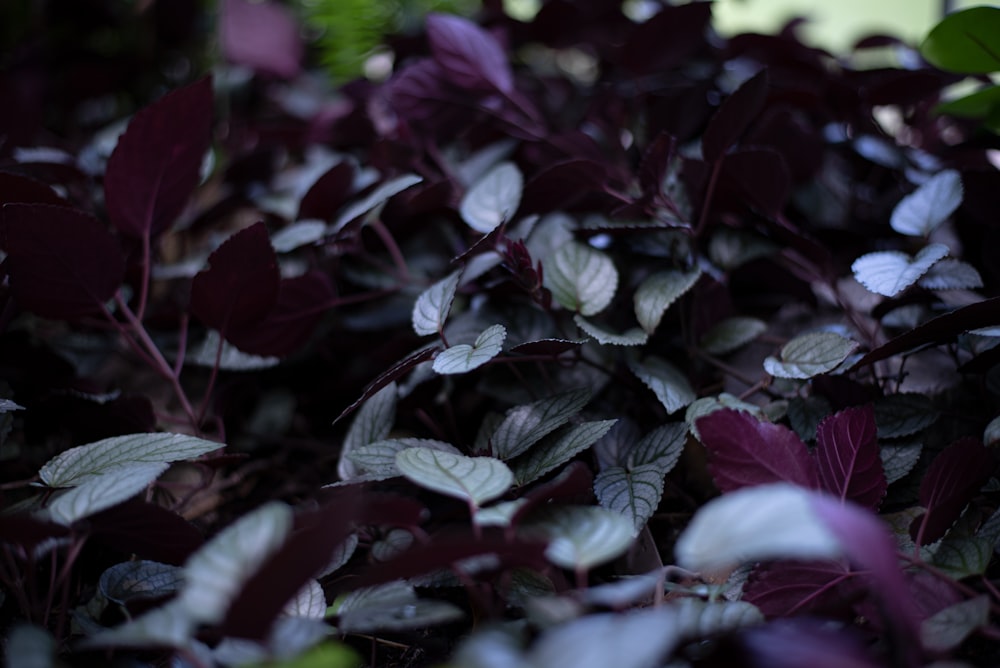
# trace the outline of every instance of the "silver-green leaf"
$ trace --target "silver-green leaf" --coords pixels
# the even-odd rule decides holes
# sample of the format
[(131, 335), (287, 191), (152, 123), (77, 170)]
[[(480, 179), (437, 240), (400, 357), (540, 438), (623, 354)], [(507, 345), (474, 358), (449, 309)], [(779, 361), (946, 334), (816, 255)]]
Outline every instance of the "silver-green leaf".
[(696, 396), (686, 376), (672, 364), (657, 356), (651, 356), (630, 365), (632, 371), (656, 396), (668, 413), (673, 413), (683, 408), (695, 400)]
[(445, 278), (435, 283), (420, 294), (417, 299), (412, 314), (412, 325), (415, 332), (422, 336), (440, 333), (451, 309), (461, 276), (461, 270), (457, 270)]
[(641, 326), (647, 333), (652, 334), (659, 324), (668, 308), (680, 297), (694, 286), (701, 274), (700, 268), (687, 271), (670, 270), (654, 274), (646, 278), (637, 288), (633, 298), (635, 314)]
[(585, 244), (575, 241), (570, 241), (562, 246), (544, 261), (544, 282), (559, 304), (568, 309), (576, 311), (585, 316), (591, 316), (601, 311), (609, 305), (616, 291), (618, 282), (618, 273), (610, 257), (604, 253)]
[(326, 233), (326, 224), (320, 220), (301, 220), (283, 228), (271, 236), (271, 243), (275, 251), (279, 253), (286, 253), (303, 246), (313, 244), (323, 239)]
[(164, 462), (141, 462), (115, 466), (99, 474), (86, 476), (81, 483), (57, 496), (46, 508), (50, 516), (57, 523), (68, 525), (79, 520), (117, 505), (141, 493), (170, 466)]
[(417, 485), (446, 495), (464, 500), (476, 506), (503, 495), (514, 483), (514, 475), (505, 463), (492, 457), (469, 457), (420, 447), (403, 449), (396, 456), (396, 466), (405, 477)]
[(933, 243), (920, 250), (914, 258), (900, 251), (876, 251), (859, 257), (852, 265), (852, 271), (856, 280), (872, 292), (889, 297), (894, 297), (900, 294), (915, 283), (923, 276), (939, 261), (948, 255), (949, 249), (944, 244)]
[(921, 277), (918, 282), (920, 286), (930, 290), (969, 290), (983, 287), (983, 280), (978, 271), (971, 264), (952, 258), (945, 258), (933, 265), (926, 274)]
[(525, 452), (533, 445), (566, 422), (583, 409), (590, 400), (592, 395), (589, 389), (581, 388), (571, 390), (527, 404), (514, 407), (508, 411), (494, 431), (490, 439), (491, 451), (498, 458), (508, 460)]
[(504, 222), (509, 221), (519, 207), (523, 188), (523, 177), (517, 166), (510, 162), (501, 162), (490, 170), (481, 178), (472, 185), (461, 200), (459, 212), (463, 220), (473, 229), (484, 234), (488, 233)]
[(795, 337), (783, 346), (778, 357), (769, 357), (764, 360), (764, 369), (772, 376), (781, 378), (806, 379), (831, 371), (841, 364), (859, 345), (855, 342), (833, 332), (814, 332)]
[(438, 353), (433, 362), (433, 370), (442, 375), (466, 373), (484, 365), (500, 353), (507, 333), (502, 325), (496, 324), (489, 327), (480, 334), (472, 345), (466, 344), (460, 344), (454, 345)]
[(723, 355), (734, 351), (751, 342), (767, 330), (767, 323), (756, 318), (739, 316), (724, 319), (715, 325), (701, 338), (700, 345), (703, 351), (712, 355)]
[(902, 199), (893, 210), (890, 220), (890, 225), (895, 231), (908, 236), (927, 237), (956, 210), (962, 202), (963, 190), (960, 174), (954, 170), (945, 170), (932, 177), (913, 192)]
[(925, 649), (934, 652), (945, 652), (959, 646), (971, 633), (987, 624), (989, 620), (990, 608), (990, 598), (984, 594), (944, 608), (922, 622), (920, 632), (922, 643)]
[(120, 563), (110, 567), (103, 572), (98, 581), (99, 590), (109, 600), (123, 605), (130, 601), (162, 597), (172, 594), (179, 589), (183, 581), (182, 571), (181, 567), (150, 561), (140, 560)]
[(598, 506), (560, 506), (549, 509), (531, 518), (530, 524), (525, 525), (524, 530), (527, 535), (547, 539), (546, 557), (556, 565), (567, 569), (586, 570), (611, 560), (623, 554), (633, 542), (633, 522), (619, 514)]
[(629, 469), (617, 466), (608, 468), (597, 475), (594, 480), (594, 491), (600, 506), (619, 514), (631, 521), (633, 528), (633, 535), (637, 535), (656, 510), (662, 497), (664, 486), (664, 473), (656, 463), (636, 466)]
[(603, 437), (617, 421), (613, 419), (587, 422), (569, 427), (551, 436), (514, 464), (514, 471), (518, 485), (523, 485), (535, 480), (565, 463)]
[(396, 465), (396, 455), (403, 450), (416, 447), (432, 449), (457, 455), (461, 454), (459, 450), (452, 445), (444, 442), (431, 439), (406, 438), (388, 439), (374, 442), (356, 449), (349, 454), (350, 461), (361, 469), (363, 473), (372, 474), (386, 478), (402, 475)]
[(462, 611), (452, 604), (442, 601), (419, 599), (412, 586), (397, 580), (383, 585), (355, 590), (342, 597), (329, 611), (338, 616), (337, 627), (341, 633), (369, 633), (377, 631), (398, 631), (424, 627), (456, 620), (462, 617)]
[(664, 475), (674, 468), (682, 453), (687, 439), (687, 425), (681, 421), (662, 425), (645, 435), (632, 447), (627, 450), (627, 466), (640, 466), (648, 464), (656, 465)]
[(373, 395), (363, 403), (346, 434), (340, 452), (338, 466), (338, 474), (342, 480), (346, 480), (354, 477), (359, 473), (355, 464), (350, 458), (351, 453), (363, 446), (386, 438), (390, 432), (395, 421), (398, 392), (396, 383), (392, 382)]
[(633, 327), (621, 334), (610, 331), (592, 322), (577, 314), (574, 319), (577, 325), (587, 334), (603, 345), (630, 346), (643, 345), (648, 339), (648, 333), (641, 329)]
[(355, 219), (376, 210), (384, 204), (392, 197), (423, 181), (423, 178), (414, 174), (406, 174), (392, 179), (381, 184), (375, 188), (364, 198), (345, 207), (339, 214), (333, 224), (329, 227), (329, 232), (336, 232)]

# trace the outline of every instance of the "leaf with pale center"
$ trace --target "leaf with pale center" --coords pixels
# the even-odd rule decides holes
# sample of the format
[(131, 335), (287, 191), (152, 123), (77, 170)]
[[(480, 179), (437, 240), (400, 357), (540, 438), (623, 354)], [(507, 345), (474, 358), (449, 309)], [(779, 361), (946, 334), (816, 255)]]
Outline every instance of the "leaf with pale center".
[(458, 270), (428, 288), (418, 296), (412, 314), (412, 325), (415, 332), (420, 336), (436, 334), (440, 332), (451, 309), (461, 276), (461, 270)]
[(528, 536), (546, 539), (549, 541), (545, 556), (556, 565), (567, 569), (586, 570), (611, 560), (623, 554), (633, 542), (633, 522), (620, 514), (595, 506), (561, 506), (548, 509), (534, 518), (523, 529)]
[(466, 373), (484, 365), (500, 353), (507, 333), (502, 325), (497, 324), (489, 327), (480, 334), (472, 345), (466, 344), (460, 344), (454, 345), (438, 353), (433, 362), (433, 371), (443, 375)]
[(680, 297), (694, 286), (701, 274), (700, 268), (687, 271), (671, 270), (654, 274), (646, 278), (637, 288), (633, 298), (635, 312), (641, 326), (647, 333), (652, 334), (659, 324), (668, 308)]
[(418, 447), (405, 449), (396, 454), (396, 466), (405, 477), (421, 487), (449, 496), (464, 500), (476, 506), (501, 496), (511, 487), (514, 481), (513, 473), (503, 462), (492, 457), (471, 457)]
[(491, 450), (496, 457), (507, 460), (522, 454), (544, 437), (565, 423), (584, 408), (591, 398), (592, 394), (588, 388), (579, 388), (560, 393), (531, 403), (514, 407), (508, 411), (493, 432), (490, 440)]
[(858, 258), (852, 265), (852, 271), (856, 280), (872, 292), (889, 297), (894, 297), (900, 294), (915, 283), (923, 276), (939, 261), (948, 255), (949, 251), (948, 247), (942, 244), (935, 243), (927, 246), (912, 257), (900, 251), (878, 251), (866, 254)]
[(610, 257), (604, 253), (585, 244), (575, 241), (570, 241), (562, 246), (544, 261), (544, 283), (559, 304), (584, 316), (591, 316), (601, 311), (609, 305), (616, 291), (618, 282), (618, 273)]
[(639, 362), (632, 363), (630, 367), (632, 371), (656, 396), (668, 413), (673, 413), (683, 408), (695, 400), (696, 395), (685, 375), (671, 363), (659, 357), (649, 356)]
[(814, 332), (795, 337), (783, 346), (778, 357), (767, 357), (763, 364), (765, 371), (774, 377), (796, 379), (807, 379), (831, 371), (836, 368), (858, 347), (858, 343), (832, 332)]
[(509, 221), (519, 207), (523, 188), (523, 177), (516, 165), (510, 162), (500, 162), (472, 185), (462, 198), (459, 208), (459, 212), (463, 220), (473, 229), (484, 234), (488, 233), (504, 222)]
[(48, 513), (55, 522), (66, 525), (117, 505), (141, 493), (167, 469), (169, 464), (162, 462), (141, 462), (114, 466), (97, 475), (89, 475), (76, 486), (56, 497), (47, 507)]
[(944, 170), (929, 179), (913, 192), (903, 198), (895, 207), (890, 218), (890, 225), (895, 231), (908, 236), (927, 237), (951, 215), (955, 212), (962, 202), (963, 191), (960, 173), (954, 170)]

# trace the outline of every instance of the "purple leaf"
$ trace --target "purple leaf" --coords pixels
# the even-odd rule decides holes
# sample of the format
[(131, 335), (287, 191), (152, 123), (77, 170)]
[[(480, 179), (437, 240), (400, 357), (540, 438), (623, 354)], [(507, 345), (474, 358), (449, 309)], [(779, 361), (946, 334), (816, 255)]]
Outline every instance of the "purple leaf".
[(746, 665), (755, 668), (800, 668), (804, 666), (811, 668), (880, 668), (883, 664), (874, 660), (869, 654), (863, 642), (849, 630), (839, 630), (819, 620), (801, 619), (779, 620), (742, 632), (738, 641), (746, 658)]
[(852, 580), (855, 576), (845, 564), (836, 561), (824, 560), (820, 561), (781, 561), (756, 566), (752, 571), (744, 587), (742, 599), (755, 605), (768, 617), (778, 617), (804, 614), (839, 615), (849, 612), (851, 599), (860, 593), (858, 584)]
[(874, 510), (878, 508), (887, 488), (887, 482), (880, 459), (874, 411), (870, 404), (863, 407), (846, 409), (822, 420), (817, 429), (817, 444), (814, 454), (817, 460), (819, 477), (822, 487), (844, 500), (849, 500)]
[(11, 291), (16, 301), (24, 308), (44, 317), (59, 319), (68, 319), (100, 312), (102, 305), (115, 294), (124, 277), (124, 264), (118, 242), (97, 219), (77, 209), (41, 204), (8, 204), (3, 207), (3, 238), (0, 244), (8, 254), (7, 263)]
[(191, 287), (191, 312), (206, 325), (219, 331), (225, 336), (230, 328), (244, 328), (263, 320), (275, 305), (278, 295), (280, 279), (276, 257), (263, 223), (257, 223), (234, 234), (209, 256), (208, 268), (196, 274)]
[(297, 351), (309, 339), (318, 323), (329, 308), (331, 301), (335, 298), (334, 289), (326, 275), (317, 270), (300, 276), (280, 280), (277, 299), (272, 309), (263, 320), (240, 327), (231, 327), (225, 337), (234, 345), (245, 352), (257, 355), (282, 357)]
[(750, 205), (769, 215), (774, 216), (782, 210), (790, 192), (791, 180), (788, 168), (782, 155), (772, 148), (756, 148), (735, 150), (723, 157), (721, 177), (727, 188), (737, 193)]
[(353, 186), (354, 170), (349, 161), (342, 161), (334, 166), (317, 179), (302, 198), (296, 219), (318, 219), (328, 221), (333, 219), (337, 211), (345, 202)]
[(248, 67), (256, 71), (284, 78), (293, 78), (301, 72), (300, 64), (304, 51), (298, 23), (289, 8), (272, 2), (252, 2), (248, 0), (223, 0), (220, 10), (219, 24), (221, 49), (224, 56), (229, 62)]
[(724, 408), (697, 419), (696, 425), (700, 438), (710, 454), (709, 471), (718, 489), (724, 493), (743, 487), (782, 481), (793, 483), (806, 488), (815, 488), (819, 485), (816, 464), (806, 446), (794, 432), (783, 426), (761, 421), (746, 413)]
[(421, 363), (430, 359), (438, 352), (439, 347), (428, 347), (418, 351), (401, 360), (385, 371), (365, 387), (361, 396), (341, 412), (339, 416), (334, 420), (334, 424), (353, 412), (365, 401), (380, 390)]
[(134, 554), (141, 558), (179, 566), (204, 543), (204, 538), (195, 526), (180, 516), (160, 506), (135, 498), (86, 518), (94, 540), (127, 554)]
[(6, 172), (0, 172), (0, 206), (10, 203), (20, 203), (49, 204), (66, 206), (69, 204), (49, 186), (42, 182), (25, 176)]
[(210, 146), (213, 99), (211, 78), (206, 77), (193, 84), (173, 91), (136, 114), (119, 140), (108, 161), (104, 182), (105, 198), (109, 219), (121, 233), (134, 238), (155, 237), (169, 227), (181, 212), (198, 183), (203, 159)]
[(996, 466), (993, 454), (977, 438), (967, 437), (956, 441), (941, 452), (930, 465), (920, 485), (919, 499), (926, 512), (914, 520), (910, 528), (911, 537), (920, 545), (930, 544), (942, 537), (961, 514), (964, 508), (983, 484), (988, 480)]
[(763, 70), (743, 83), (730, 97), (725, 100), (710, 121), (702, 138), (702, 152), (704, 161), (710, 163), (717, 161), (742, 135), (763, 107), (767, 95), (768, 81), (767, 71)]
[(6, 513), (0, 513), (0, 534), (4, 543), (15, 544), (29, 551), (42, 542), (55, 538), (66, 536), (71, 530), (66, 526), (38, 518), (27, 513)]
[(487, 92), (499, 91), (506, 94), (512, 93), (514, 87), (513, 76), (505, 51), (491, 34), (469, 20), (453, 15), (434, 13), (428, 16), (426, 24), (427, 35), (433, 57), (443, 70), (448, 80), (458, 87), (474, 91)]
[(705, 32), (711, 19), (711, 3), (693, 2), (681, 5), (664, 7), (654, 16), (637, 26), (625, 43), (622, 56), (623, 64), (637, 74), (661, 73), (679, 66), (695, 52), (705, 44)]

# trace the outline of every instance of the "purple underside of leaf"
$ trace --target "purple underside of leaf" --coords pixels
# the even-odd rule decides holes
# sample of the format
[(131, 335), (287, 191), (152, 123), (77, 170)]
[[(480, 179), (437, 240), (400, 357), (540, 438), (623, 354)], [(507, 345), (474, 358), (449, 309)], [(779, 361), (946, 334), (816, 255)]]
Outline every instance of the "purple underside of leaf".
[(396, 112), (409, 121), (419, 123), (424, 122), (436, 125), (453, 123), (467, 112), (466, 107), (470, 104), (467, 94), (463, 95), (446, 80), (444, 70), (436, 61), (427, 58), (406, 66), (391, 80), (388, 89), (388, 94)]
[(822, 487), (842, 499), (849, 500), (871, 509), (877, 509), (887, 489), (887, 483), (880, 457), (874, 411), (871, 405), (858, 408), (849, 408), (828, 417), (821, 421), (817, 429), (817, 445), (813, 453), (817, 461), (819, 477)]
[(203, 544), (204, 538), (195, 526), (180, 516), (158, 505), (135, 498), (91, 516), (87, 520), (93, 539), (126, 554), (134, 554), (141, 558), (173, 565), (182, 565), (189, 556)]
[(119, 243), (96, 218), (76, 209), (44, 204), (8, 204), (2, 208), (4, 237), (0, 244), (8, 254), (7, 265), (12, 295), (22, 307), (44, 317), (55, 318), (72, 318), (99, 313), (103, 304), (115, 294), (124, 277), (124, 264)]
[(208, 268), (198, 273), (192, 281), (191, 310), (204, 324), (221, 332), (224, 336), (230, 327), (237, 328), (248, 327), (263, 320), (275, 305), (278, 295), (280, 279), (276, 256), (263, 223), (257, 223), (236, 233), (211, 254), (208, 260)]
[(710, 121), (702, 138), (702, 158), (709, 163), (717, 161), (739, 139), (762, 109), (767, 96), (768, 78), (766, 70), (761, 71), (743, 83), (730, 97), (725, 100)]
[(775, 617), (805, 614), (817, 614), (829, 616), (842, 616), (850, 613), (851, 600), (863, 594), (862, 585), (856, 580), (857, 576), (843, 562), (825, 561), (782, 561), (755, 566), (743, 590), (743, 600), (756, 605), (767, 617)]
[(304, 51), (298, 20), (286, 6), (272, 2), (253, 2), (249, 0), (223, 0), (220, 15), (220, 43), (223, 54), (228, 61), (245, 66), (260, 72), (286, 78), (294, 78), (301, 70), (300, 64)]
[(772, 216), (777, 214), (783, 209), (791, 189), (791, 178), (784, 157), (774, 148), (753, 148), (734, 151), (724, 156), (722, 163), (722, 182), (731, 190), (737, 193), (750, 205)]
[(317, 179), (302, 198), (296, 220), (307, 219), (332, 220), (338, 209), (345, 203), (353, 185), (354, 169), (348, 161), (341, 161)]
[(939, 454), (930, 465), (921, 483), (919, 496), (921, 505), (926, 509), (925, 514), (915, 519), (910, 528), (910, 536), (924, 545), (933, 543), (944, 535), (979, 489), (989, 478), (996, 467), (996, 461), (991, 451), (975, 438), (967, 437), (954, 442)]
[(50, 204), (64, 206), (69, 206), (67, 202), (61, 197), (47, 184), (25, 176), (6, 172), (0, 172), (0, 206), (10, 203)]
[(743, 487), (782, 481), (796, 484), (808, 488), (818, 487), (816, 464), (805, 445), (794, 432), (783, 426), (760, 421), (746, 413), (724, 408), (697, 419), (697, 431), (710, 456), (709, 470), (718, 489), (724, 493)]
[(460, 88), (486, 92), (494, 90), (509, 94), (513, 89), (513, 75), (505, 51), (491, 34), (471, 21), (454, 15), (430, 14), (426, 22), (427, 36), (433, 56), (443, 70), (447, 79)]
[(820, 620), (804, 619), (779, 620), (742, 632), (739, 636), (739, 643), (750, 661), (747, 665), (775, 668), (879, 668), (884, 665), (870, 656), (863, 641), (850, 629), (837, 629)]
[(189, 86), (173, 91), (135, 115), (109, 158), (104, 179), (105, 200), (109, 219), (121, 233), (134, 238), (155, 237), (169, 227), (181, 212), (199, 182), (201, 163), (210, 146), (213, 99), (211, 78), (207, 77)]

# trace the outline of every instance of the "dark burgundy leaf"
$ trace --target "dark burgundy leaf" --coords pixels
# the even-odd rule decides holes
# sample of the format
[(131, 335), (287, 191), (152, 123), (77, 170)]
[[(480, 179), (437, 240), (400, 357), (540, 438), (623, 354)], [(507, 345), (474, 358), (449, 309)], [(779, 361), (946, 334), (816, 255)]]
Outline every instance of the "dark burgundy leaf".
[(864, 642), (850, 629), (838, 629), (820, 620), (802, 619), (778, 620), (741, 632), (737, 639), (747, 665), (752, 668), (833, 668), (883, 668), (884, 664), (871, 657)]
[(677, 143), (676, 138), (664, 132), (660, 132), (645, 150), (639, 166), (638, 177), (640, 185), (645, 195), (650, 196), (655, 196), (660, 194), (672, 160), (674, 160)]
[(50, 204), (64, 206), (69, 204), (54, 191), (51, 187), (40, 181), (24, 176), (7, 172), (0, 172), (0, 206), (11, 203)]
[(328, 221), (332, 220), (338, 210), (345, 202), (353, 186), (354, 170), (349, 161), (342, 161), (323, 174), (310, 188), (302, 198), (296, 219), (318, 219)]
[(557, 356), (570, 350), (580, 347), (584, 341), (578, 340), (554, 339), (541, 339), (543, 340), (532, 341), (519, 344), (511, 348), (510, 352), (525, 355)]
[(177, 514), (157, 505), (135, 498), (91, 516), (87, 520), (92, 538), (125, 554), (134, 554), (140, 558), (175, 565), (182, 565), (189, 556), (204, 543), (203, 535), (192, 524)]
[(601, 164), (587, 159), (576, 159), (550, 165), (535, 175), (525, 184), (521, 208), (525, 212), (548, 212), (572, 207), (585, 197), (601, 192), (606, 175), (606, 170)]
[(967, 437), (956, 441), (943, 450), (929, 466), (920, 486), (919, 502), (927, 511), (914, 520), (910, 528), (911, 537), (921, 545), (931, 544), (941, 538), (960, 515), (965, 507), (979, 489), (991, 476), (996, 464), (993, 454), (977, 438)]
[(725, 493), (742, 487), (782, 481), (789, 482), (808, 488), (816, 488), (819, 481), (815, 462), (806, 446), (794, 432), (784, 426), (760, 421), (747, 413), (724, 408), (697, 419), (696, 424), (700, 439), (709, 452), (709, 471), (718, 489)]
[(724, 156), (722, 164), (721, 179), (728, 189), (737, 193), (752, 206), (773, 217), (783, 209), (790, 192), (791, 182), (789, 171), (781, 154), (776, 150), (769, 148), (753, 148), (734, 151)]
[(743, 83), (730, 97), (725, 100), (710, 121), (702, 138), (702, 156), (705, 161), (711, 163), (717, 161), (740, 138), (763, 107), (767, 95), (768, 83), (767, 69), (761, 71)]
[(277, 617), (288, 602), (329, 563), (334, 551), (351, 533), (355, 514), (363, 501), (358, 490), (337, 494), (335, 499), (316, 510), (301, 513), (296, 516), (293, 532), (279, 549), (266, 560), (244, 585), (230, 606), (221, 627), (226, 636), (263, 640)]
[(219, 20), (220, 44), (223, 55), (230, 62), (248, 67), (256, 71), (284, 78), (293, 78), (301, 72), (300, 64), (304, 51), (298, 22), (290, 10), (282, 5), (272, 2), (253, 2), (249, 0), (222, 0)]
[(169, 227), (181, 212), (199, 181), (202, 161), (211, 144), (213, 95), (211, 78), (206, 77), (193, 84), (169, 93), (135, 115), (120, 138), (108, 161), (104, 181), (105, 200), (109, 219), (121, 233), (134, 238), (155, 237)]
[(624, 47), (623, 64), (637, 74), (658, 73), (680, 66), (696, 51), (706, 43), (705, 36), (711, 17), (711, 3), (692, 2), (681, 5), (664, 7), (654, 16), (639, 25), (630, 36)]
[(346, 408), (342, 412), (334, 421), (335, 423), (352, 413), (365, 401), (380, 390), (412, 369), (422, 362), (429, 360), (438, 352), (439, 347), (428, 347), (418, 351), (398, 362), (381, 374), (366, 387), (358, 399)]
[(357, 509), (355, 520), (358, 525), (370, 525), (409, 528), (418, 527), (427, 517), (427, 509), (415, 499), (403, 496), (380, 493), (368, 493), (364, 498), (364, 503)]
[(512, 93), (514, 85), (513, 76), (505, 51), (492, 35), (467, 19), (453, 15), (433, 13), (428, 16), (426, 23), (427, 36), (433, 56), (451, 83), (461, 88), (483, 92), (499, 91), (505, 93)]
[(8, 204), (3, 207), (4, 238), (0, 244), (8, 254), (7, 262), (11, 292), (20, 306), (41, 316), (58, 319), (79, 317), (100, 312), (102, 305), (115, 294), (124, 277), (124, 264), (119, 243), (96, 218), (76, 209), (42, 204)]
[(44, 541), (69, 535), (69, 528), (65, 526), (37, 518), (27, 513), (6, 513), (0, 513), (0, 541), (17, 545), (29, 551)]
[(820, 561), (779, 561), (754, 567), (744, 587), (742, 599), (755, 605), (768, 617), (777, 617), (810, 614), (840, 617), (850, 613), (852, 599), (862, 592), (861, 586), (853, 579), (857, 576), (842, 562), (824, 560)]
[(263, 320), (240, 327), (230, 327), (226, 335), (227, 340), (240, 349), (251, 354), (283, 357), (299, 350), (311, 336), (316, 326), (330, 307), (331, 302), (335, 297), (334, 289), (326, 275), (318, 271), (313, 271), (300, 276), (280, 280), (276, 304)]
[(870, 404), (859, 408), (849, 408), (827, 417), (820, 422), (817, 429), (817, 445), (814, 449), (821, 486), (842, 499), (849, 500), (871, 509), (877, 509), (887, 489), (887, 483), (880, 457), (874, 411)]
[(908, 352), (927, 345), (946, 343), (953, 340), (960, 334), (969, 330), (1000, 325), (1000, 297), (994, 297), (955, 310), (949, 313), (932, 319), (872, 350), (859, 360), (851, 369), (857, 369), (895, 355)]
[(743, 141), (749, 146), (773, 148), (783, 155), (791, 180), (796, 184), (801, 184), (812, 180), (821, 168), (824, 156), (824, 141), (819, 132), (801, 110), (792, 107), (780, 106), (766, 109)]
[(521, 497), (524, 502), (517, 510), (511, 518), (511, 525), (515, 526), (534, 509), (541, 505), (547, 504), (557, 501), (565, 503), (575, 503), (584, 504), (593, 502), (594, 498), (593, 485), (593, 475), (587, 465), (579, 461), (573, 461), (568, 465), (557, 475), (551, 479), (534, 487)]
[(196, 274), (191, 287), (191, 312), (206, 325), (219, 331), (225, 336), (230, 328), (239, 329), (258, 323), (266, 317), (277, 301), (280, 279), (276, 256), (263, 223), (257, 223), (234, 234), (209, 256), (208, 268)]

